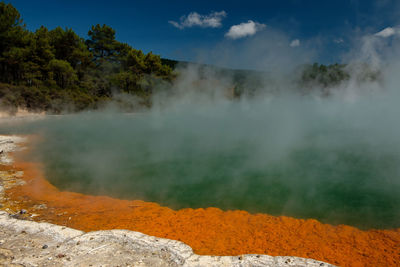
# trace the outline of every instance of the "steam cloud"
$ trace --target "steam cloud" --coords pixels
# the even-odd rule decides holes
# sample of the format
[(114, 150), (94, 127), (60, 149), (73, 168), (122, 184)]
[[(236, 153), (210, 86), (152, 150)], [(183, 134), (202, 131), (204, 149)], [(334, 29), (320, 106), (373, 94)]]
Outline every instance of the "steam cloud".
[[(331, 223), (345, 223), (367, 228), (376, 227), (400, 227), (400, 122), (398, 59), (399, 44), (372, 35), (362, 38), (355, 52), (348, 55), (350, 79), (330, 89), (331, 95), (325, 98), (312, 90), (314, 85), (310, 85), (310, 93), (304, 97), (297, 86), (295, 72), (290, 76), (285, 72), (262, 73), (256, 77), (249, 75), (244, 78), (245, 88), (256, 88), (254, 92), (239, 99), (232, 99), (234, 76), (212, 68), (202, 68), (194, 65), (179, 70), (180, 74), (171, 91), (162, 90), (154, 96), (152, 109), (132, 114), (125, 114), (112, 109), (74, 115), (56, 116), (33, 122), (2, 124), (0, 132), (39, 133), (44, 137), (31, 156), (45, 163), (47, 178), (60, 188), (95, 194), (107, 194), (125, 198), (153, 201), (176, 208), (216, 206), (225, 209), (244, 209), (250, 211), (317, 219)], [(364, 63), (382, 72), (382, 80), (361, 80)], [(280, 66), (298, 65), (295, 56), (290, 63), (282, 53)], [(288, 38), (276, 33), (276, 38), (288, 49)], [(245, 34), (236, 29), (236, 37)], [(255, 44), (250, 42), (248, 49), (252, 50)]]

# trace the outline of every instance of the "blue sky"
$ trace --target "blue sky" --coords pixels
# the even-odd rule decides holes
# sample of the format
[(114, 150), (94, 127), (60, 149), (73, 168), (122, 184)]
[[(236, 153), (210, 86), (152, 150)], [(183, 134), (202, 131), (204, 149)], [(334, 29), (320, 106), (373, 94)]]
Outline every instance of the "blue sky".
[(352, 47), (357, 36), (376, 33), (388, 27), (398, 26), (400, 15), (400, 1), (384, 0), (337, 0), (333, 1), (321, 0), (240, 1), (232, 0), (227, 1), (151, 0), (125, 1), (121, 0), (107, 1), (100, 0), (92, 1), (67, 0), (63, 1), (47, 0), (13, 0), (8, 2), (14, 5), (20, 12), (29, 29), (34, 30), (43, 25), (51, 29), (57, 26), (70, 27), (84, 38), (92, 24), (108, 24), (117, 31), (117, 39), (147, 52), (151, 51), (164, 57), (182, 60), (201, 61), (209, 63), (219, 63), (218, 56), (228, 50), (233, 52), (228, 57), (232, 57), (244, 50), (249, 51), (269, 42), (279, 42), (288, 47), (281, 51), (283, 54), (291, 53), (289, 49), (307, 52), (312, 51), (312, 60), (327, 63), (341, 62), (343, 54)]

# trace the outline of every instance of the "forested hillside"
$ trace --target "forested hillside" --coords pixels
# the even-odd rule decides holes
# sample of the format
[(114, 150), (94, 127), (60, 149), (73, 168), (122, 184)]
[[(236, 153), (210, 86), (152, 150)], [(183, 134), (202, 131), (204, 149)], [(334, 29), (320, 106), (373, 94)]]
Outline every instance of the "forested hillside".
[(160, 57), (151, 52), (147, 54), (115, 39), (115, 30), (106, 25), (94, 25), (88, 32), (88, 39), (86, 40), (76, 34), (72, 29), (58, 27), (49, 31), (44, 25), (34, 32), (28, 31), (18, 11), (10, 4), (0, 3), (0, 99), (2, 107), (12, 109), (18, 107), (24, 107), (30, 110), (44, 110), (52, 112), (73, 111), (97, 107), (111, 98), (113, 94), (124, 92), (137, 96), (142, 105), (149, 105), (149, 97), (155, 84), (171, 81), (171, 67), (162, 63)]
[[(13, 6), (2, 1), (0, 5), (0, 109), (13, 112), (20, 108), (32, 111), (45, 111), (50, 113), (73, 112), (88, 109), (97, 109), (112, 101), (116, 105), (125, 110), (133, 110), (139, 107), (151, 107), (151, 97), (155, 90), (164, 90), (171, 87), (173, 81), (179, 74), (181, 70), (191, 65), (197, 70), (196, 79), (210, 79), (210, 73), (214, 73), (212, 79), (228, 80), (232, 82), (227, 89), (231, 97), (256, 96), (257, 92), (274, 91), (274, 80), (268, 72), (247, 70), (236, 70), (201, 64), (165, 59), (151, 52), (147, 54), (124, 43), (117, 41), (115, 30), (106, 25), (94, 25), (88, 31), (87, 40), (79, 36), (71, 29), (58, 27), (50, 30), (43, 26), (33, 32), (27, 29), (18, 11)], [(350, 79), (350, 72), (346, 65), (335, 64), (327, 66), (315, 63), (298, 67), (298, 71), (286, 78), (292, 82), (291, 86), (300, 94), (318, 93), (327, 97), (335, 86)], [(380, 72), (372, 71), (365, 63), (356, 74), (359, 81), (380, 79)], [(180, 65), (180, 70), (174, 71)]]

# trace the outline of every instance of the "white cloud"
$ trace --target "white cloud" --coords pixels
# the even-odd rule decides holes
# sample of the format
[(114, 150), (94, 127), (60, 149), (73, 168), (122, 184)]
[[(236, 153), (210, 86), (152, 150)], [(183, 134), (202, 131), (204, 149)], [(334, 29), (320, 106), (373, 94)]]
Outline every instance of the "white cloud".
[(377, 36), (385, 38), (389, 37), (393, 35), (395, 35), (397, 30), (396, 29), (391, 27), (388, 27), (386, 28), (381, 31), (377, 33), (375, 33), (375, 36)]
[(339, 44), (344, 43), (344, 40), (341, 38), (337, 38), (333, 40), (334, 43)]
[(261, 24), (250, 20), (248, 22), (244, 22), (237, 25), (233, 25), (225, 35), (227, 37), (232, 39), (236, 39), (254, 35), (257, 32), (265, 28), (266, 26), (265, 24)]
[(295, 39), (291, 41), (290, 46), (292, 47), (296, 47), (300, 46), (300, 40), (299, 39)]
[(196, 12), (191, 12), (189, 15), (185, 16), (185, 15), (181, 17), (179, 22), (173, 21), (169, 21), (169, 23), (177, 28), (182, 29), (197, 26), (205, 28), (208, 27), (213, 28), (217, 28), (222, 26), (221, 20), (228, 15), (225, 11), (221, 11), (219, 12), (213, 12), (208, 15), (202, 15)]

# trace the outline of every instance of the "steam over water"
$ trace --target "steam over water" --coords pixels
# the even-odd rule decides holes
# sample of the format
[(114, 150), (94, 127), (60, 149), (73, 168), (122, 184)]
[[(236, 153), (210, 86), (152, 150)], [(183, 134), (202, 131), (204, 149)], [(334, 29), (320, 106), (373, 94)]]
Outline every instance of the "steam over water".
[(156, 202), (176, 209), (183, 208), (218, 207), (224, 209), (236, 209), (302, 218), (315, 218), (327, 223), (354, 225), (363, 228), (385, 228), (400, 227), (400, 145), (399, 108), (395, 94), (384, 92), (377, 94), (368, 94), (353, 101), (347, 101), (337, 97), (323, 98), (284, 96), (237, 101), (223, 100), (203, 101), (190, 96), (167, 107), (135, 114), (124, 114), (116, 112), (102, 112), (50, 117), (43, 120), (28, 123), (2, 126), (1, 132), (38, 133), (44, 137), (34, 150), (34, 157), (44, 162), (46, 176), (57, 188), (92, 194), (104, 194), (127, 199), (139, 199)]
[(234, 86), (229, 78), (205, 72), (201, 74), (190, 68), (181, 71), (170, 92), (154, 87), (153, 109), (131, 114), (108, 110), (63, 116), (49, 116), (42, 120), (20, 123), (0, 123), (0, 133), (17, 133), (38, 134), (43, 137), (34, 149), (31, 157), (44, 163), (46, 178), (60, 189), (93, 194), (105, 194), (121, 198), (151, 201), (177, 209), (183, 208), (218, 207), (225, 210), (236, 209), (302, 218), (314, 218), (327, 223), (352, 225), (363, 228), (400, 228), (400, 85), (398, 57), (400, 49), (397, 42), (389, 42), (390, 47), (383, 46), (378, 36), (365, 37), (358, 59), (382, 74), (380, 79), (366, 80), (362, 66), (350, 69), (351, 79), (331, 88), (329, 97), (312, 94), (302, 95), (292, 83), (291, 76), (279, 68), (280, 74), (266, 80), (244, 82), (244, 88), (257, 86), (261, 88), (254, 96), (233, 100), (226, 97), (227, 88)]

